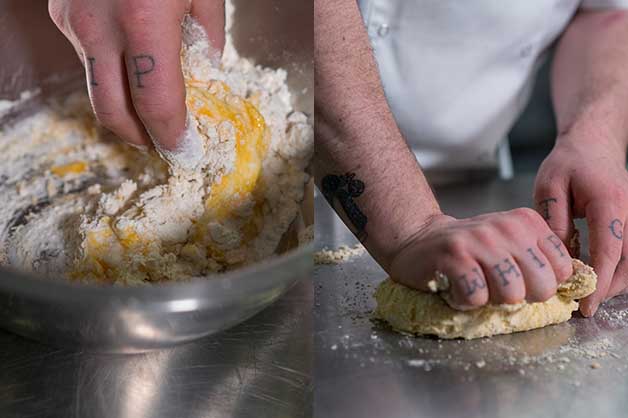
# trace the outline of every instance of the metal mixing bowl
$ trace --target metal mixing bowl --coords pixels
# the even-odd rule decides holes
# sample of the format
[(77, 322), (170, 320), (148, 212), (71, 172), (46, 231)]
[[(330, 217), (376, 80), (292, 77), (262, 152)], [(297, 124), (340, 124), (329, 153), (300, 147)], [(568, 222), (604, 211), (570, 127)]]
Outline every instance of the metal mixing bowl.
[[(277, 299), (298, 280), (309, 276), (313, 266), (311, 244), (296, 248), (293, 240), (284, 240), (285, 253), (264, 262), (224, 274), (198, 279), (185, 283), (162, 284), (137, 288), (107, 287), (72, 283), (61, 280), (39, 278), (23, 273), (0, 269), (0, 326), (24, 336), (61, 345), (108, 352), (135, 352), (171, 346), (217, 332), (247, 319)], [(46, 0), (30, 2), (4, 1), (0, 5), (0, 99), (15, 99), (22, 90), (41, 87), (42, 93), (3, 121), (13, 120), (29, 112), (45, 97), (57, 94), (83, 73), (80, 64), (71, 47), (52, 24), (47, 15)], [(233, 34), (236, 46), (242, 54), (265, 66), (287, 68), (296, 108), (311, 114), (313, 108), (312, 31), (312, 1), (272, 0), (236, 0), (236, 23)], [(313, 221), (311, 192), (309, 188), (304, 204), (304, 222), (294, 224), (304, 226)]]

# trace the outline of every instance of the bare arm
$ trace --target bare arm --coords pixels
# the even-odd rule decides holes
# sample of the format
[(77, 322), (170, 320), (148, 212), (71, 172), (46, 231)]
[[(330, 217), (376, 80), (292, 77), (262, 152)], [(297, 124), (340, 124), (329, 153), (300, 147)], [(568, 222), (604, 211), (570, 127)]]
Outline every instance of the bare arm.
[(625, 154), (628, 140), (628, 74), (626, 70), (628, 63), (628, 11), (585, 11), (577, 14), (559, 43), (552, 69), (552, 94), (558, 123), (559, 140), (573, 140), (568, 135), (570, 131), (577, 130), (588, 135), (581, 135), (576, 140), (596, 142), (601, 141), (608, 142), (607, 146), (617, 146), (616, 151)]
[(623, 243), (624, 227), (628, 213), (628, 176), (625, 169), (628, 138), (628, 20), (628, 13), (624, 11), (582, 11), (577, 14), (559, 42), (552, 69), (552, 93), (559, 134), (554, 148), (539, 171), (534, 197), (555, 233), (566, 242), (573, 232), (572, 218), (586, 216), (588, 222), (592, 263), (599, 277), (597, 291), (582, 303), (583, 314), (592, 315), (602, 301), (623, 291), (628, 283), (628, 263), (619, 262), (628, 252)]
[[(414, 157), (398, 129), (387, 104), (369, 42), (356, 1), (344, 1), (316, 0), (315, 5), (315, 18), (316, 146), (315, 167), (318, 186), (346, 223), (363, 242), (382, 266), (388, 269), (393, 254), (408, 237), (409, 231), (414, 231), (435, 214), (440, 213), (438, 205)], [(335, 184), (344, 180), (347, 173), (354, 174), (353, 185), (358, 180), (364, 184), (364, 190), (359, 196), (338, 198), (338, 187), (334, 188)], [(349, 197), (359, 212), (343, 210), (342, 204), (350, 205)]]
[(571, 272), (571, 259), (560, 239), (553, 234), (540, 216), (528, 208), (459, 220), (442, 214), (427, 182), (398, 129), (387, 105), (364, 27), (355, 0), (315, 0), (316, 157), (315, 167), (318, 186), (333, 207), (393, 279), (410, 287), (427, 291), (427, 282), (437, 270), (449, 276), (454, 308), (467, 309), (489, 303), (516, 303), (526, 299), (530, 301), (546, 300), (554, 294), (558, 283), (565, 280)]

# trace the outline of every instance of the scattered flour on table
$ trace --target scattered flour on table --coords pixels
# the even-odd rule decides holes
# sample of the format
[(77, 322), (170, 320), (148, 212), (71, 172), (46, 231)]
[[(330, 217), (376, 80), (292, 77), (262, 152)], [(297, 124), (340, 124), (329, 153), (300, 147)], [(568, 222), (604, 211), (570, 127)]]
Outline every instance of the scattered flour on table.
[(357, 244), (352, 247), (345, 245), (341, 245), (338, 249), (334, 250), (324, 248), (314, 254), (314, 261), (316, 265), (322, 265), (341, 264), (355, 257), (363, 255), (366, 251), (365, 247), (361, 244)]
[[(182, 280), (247, 265), (273, 255), (284, 233), (299, 215), (305, 184), (309, 179), (306, 169), (313, 152), (313, 131), (307, 116), (293, 109), (285, 71), (263, 68), (237, 55), (229, 35), (222, 60), (219, 64), (199, 26), (188, 17), (184, 24), (184, 41), (181, 58), (187, 93), (188, 127), (194, 137), (193, 152), (167, 153), (143, 153), (127, 146), (99, 127), (92, 116), (88, 99), (84, 93), (76, 93), (49, 103), (39, 111), (0, 132), (0, 189), (5, 200), (0, 207), (0, 262), (14, 268), (50, 275), (63, 275), (73, 279), (132, 285), (167, 280)], [(231, 24), (233, 7), (227, 2), (228, 28)]]

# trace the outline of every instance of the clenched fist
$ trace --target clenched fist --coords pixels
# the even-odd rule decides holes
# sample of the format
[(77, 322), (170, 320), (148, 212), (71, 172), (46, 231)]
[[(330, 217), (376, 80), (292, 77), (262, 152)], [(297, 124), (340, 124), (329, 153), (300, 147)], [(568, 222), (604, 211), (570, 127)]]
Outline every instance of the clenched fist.
[(450, 280), (452, 302), (457, 309), (471, 309), (487, 304), (512, 304), (524, 301), (535, 302), (545, 301), (555, 294), (558, 285), (566, 280), (572, 273), (572, 260), (567, 249), (559, 237), (554, 234), (540, 215), (531, 209), (523, 208), (507, 212), (493, 213), (460, 220), (444, 215), (438, 215), (431, 218), (428, 223), (405, 243), (394, 258), (390, 270), (391, 277), (402, 284), (422, 290), (428, 290), (427, 284), (436, 270), (444, 273)]

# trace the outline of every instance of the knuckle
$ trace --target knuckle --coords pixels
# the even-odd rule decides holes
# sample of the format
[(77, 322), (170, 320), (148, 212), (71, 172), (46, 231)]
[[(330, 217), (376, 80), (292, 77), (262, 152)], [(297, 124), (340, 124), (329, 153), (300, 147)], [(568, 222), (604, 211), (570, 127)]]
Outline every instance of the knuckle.
[(533, 189), (533, 196), (535, 201), (560, 194), (560, 183), (555, 180), (561, 177), (555, 170), (548, 167), (544, 164), (542, 164), (538, 172)]
[(622, 249), (615, 247), (604, 248), (606, 249), (594, 248), (592, 247), (590, 251), (591, 258), (594, 264), (603, 265), (612, 265), (616, 264), (617, 260), (617, 255)]
[(544, 283), (542, 287), (537, 286), (530, 289), (528, 289), (528, 300), (532, 302), (542, 302), (546, 301), (556, 294), (556, 286), (553, 286), (549, 281), (546, 283)]
[(489, 300), (489, 297), (488, 292), (484, 291), (476, 291), (475, 293), (466, 297), (467, 301), (466, 300), (467, 305), (474, 307), (478, 307), (483, 306), (487, 304)]
[(94, 113), (99, 123), (106, 128), (114, 132), (119, 132), (124, 125), (123, 119), (119, 116), (117, 112), (108, 110), (104, 108), (99, 107), (94, 109)]
[(477, 225), (472, 231), (473, 240), (485, 246), (490, 247), (494, 247), (496, 238), (495, 239), (496, 233), (495, 228), (489, 225)]
[(499, 231), (503, 234), (508, 237), (514, 237), (518, 236), (521, 231), (521, 227), (519, 223), (511, 217), (507, 216), (503, 216), (495, 221), (495, 225)]
[(510, 284), (507, 286), (502, 286), (502, 279), (493, 275), (493, 279), (489, 283), (491, 302), (498, 304), (516, 304), (525, 300), (526, 294), (525, 286), (521, 277), (517, 278), (510, 278)]
[(82, 45), (86, 46), (99, 45), (102, 41), (102, 35), (93, 21), (93, 16), (89, 12), (85, 12), (81, 10), (75, 10), (68, 13), (67, 17), (67, 21), (71, 31)]
[(607, 196), (612, 199), (612, 201), (616, 202), (616, 206), (621, 207), (625, 207), (626, 203), (628, 200), (628, 193), (625, 188), (617, 185), (614, 185), (607, 190)]
[(158, 99), (150, 98), (143, 95), (134, 97), (134, 106), (142, 120), (151, 121), (165, 121), (169, 119), (180, 112), (177, 106), (170, 101), (165, 100), (161, 101)]
[(457, 261), (457, 267), (466, 266), (465, 272), (454, 276), (452, 283), (452, 291), (453, 295), (463, 306), (474, 307), (485, 305), (488, 301), (489, 297), (485, 279), (478, 266), (474, 268), (474, 261), (470, 258), (459, 258)]
[(524, 207), (522, 208), (517, 208), (512, 211), (513, 215), (522, 221), (527, 224), (538, 225), (544, 222), (541, 216), (538, 212), (530, 208)]
[(454, 256), (460, 256), (466, 253), (467, 249), (467, 239), (463, 236), (459, 234), (451, 236), (447, 238), (444, 245), (444, 249), (447, 254)]
[(525, 297), (525, 293), (523, 290), (513, 289), (500, 293), (500, 303), (509, 304), (515, 304), (519, 303), (523, 301)]
[(119, 17), (120, 23), (123, 29), (128, 33), (132, 33), (136, 32), (150, 22), (153, 8), (151, 7), (150, 2), (142, 0), (133, 0), (135, 1), (130, 1), (125, 5), (124, 12)]
[(556, 279), (558, 283), (562, 283), (566, 281), (572, 274), (573, 272), (573, 268), (571, 263), (561, 263), (556, 267), (555, 276), (556, 274)]

